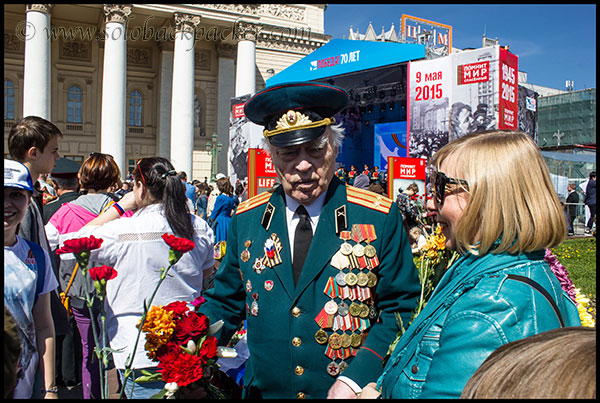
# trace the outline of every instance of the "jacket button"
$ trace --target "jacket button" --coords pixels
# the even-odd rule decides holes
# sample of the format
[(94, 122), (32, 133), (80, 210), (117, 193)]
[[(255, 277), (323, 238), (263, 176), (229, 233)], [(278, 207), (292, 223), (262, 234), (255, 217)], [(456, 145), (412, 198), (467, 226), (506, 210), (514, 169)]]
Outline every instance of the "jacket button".
[(411, 369), (411, 371), (413, 374), (417, 374), (418, 373), (418, 369), (417, 365), (413, 365)]
[(300, 308), (296, 307), (294, 307), (291, 312), (294, 317), (299, 317), (301, 313), (301, 312)]
[(300, 346), (302, 343), (301, 338), (297, 337), (294, 337), (292, 340), (292, 345), (296, 347)]
[(303, 374), (304, 372), (304, 368), (300, 366), (297, 366), (295, 369), (295, 374), (299, 376)]
[(299, 392), (297, 395), (297, 399), (305, 399), (305, 394), (303, 392)]

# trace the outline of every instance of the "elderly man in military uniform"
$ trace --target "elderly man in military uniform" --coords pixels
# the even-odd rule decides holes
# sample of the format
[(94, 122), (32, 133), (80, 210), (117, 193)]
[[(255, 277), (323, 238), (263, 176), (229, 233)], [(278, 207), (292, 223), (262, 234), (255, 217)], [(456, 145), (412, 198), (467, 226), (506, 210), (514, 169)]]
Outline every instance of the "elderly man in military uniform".
[(281, 184), (240, 204), (230, 224), (225, 257), (215, 277), (215, 286), (205, 294), (207, 302), (199, 309), (214, 322), (222, 319), (225, 323), (219, 335), (220, 344), (225, 344), (243, 320), (247, 319), (247, 340), (250, 356), (246, 363), (243, 395), (247, 398), (354, 398), (368, 382), (376, 381), (382, 370), (382, 362), (401, 325), (395, 313), (399, 313), (405, 328), (416, 305), (420, 287), (410, 248), (397, 206), (388, 198), (343, 184), (334, 174), (336, 157), (343, 138), (343, 129), (332, 116), (347, 105), (348, 97), (344, 89), (320, 83), (304, 82), (272, 86), (257, 93), (245, 104), (245, 114), (252, 121), (265, 127), (264, 136)]

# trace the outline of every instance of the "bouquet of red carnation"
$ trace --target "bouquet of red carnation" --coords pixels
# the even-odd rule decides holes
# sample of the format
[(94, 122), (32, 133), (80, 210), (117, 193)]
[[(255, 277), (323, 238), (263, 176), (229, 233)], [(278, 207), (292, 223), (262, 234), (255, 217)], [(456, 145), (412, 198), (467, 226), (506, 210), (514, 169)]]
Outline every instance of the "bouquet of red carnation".
[(146, 371), (141, 371), (147, 377), (137, 378), (135, 382), (157, 380), (163, 380), (166, 384), (164, 389), (153, 397), (159, 398), (175, 398), (179, 397), (202, 398), (225, 398), (229, 397), (214, 385), (213, 378), (220, 376), (216, 362), (219, 357), (224, 355), (217, 347), (217, 339), (212, 335), (216, 330), (210, 327), (208, 318), (204, 315), (189, 309), (186, 303), (181, 301), (176, 301), (164, 306), (152, 306), (142, 326), (142, 330), (146, 335), (146, 342), (145, 347), (148, 357), (154, 361), (158, 361), (158, 370), (156, 375)]

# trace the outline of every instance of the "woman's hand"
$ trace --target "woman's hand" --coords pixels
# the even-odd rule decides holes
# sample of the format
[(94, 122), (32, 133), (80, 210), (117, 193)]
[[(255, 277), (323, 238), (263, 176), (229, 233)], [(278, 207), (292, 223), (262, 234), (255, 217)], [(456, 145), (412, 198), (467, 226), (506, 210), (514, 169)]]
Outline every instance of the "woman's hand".
[(120, 206), (126, 211), (139, 209), (137, 208), (141, 207), (137, 205), (137, 203), (134, 192), (132, 191), (127, 193), (118, 201), (119, 206)]

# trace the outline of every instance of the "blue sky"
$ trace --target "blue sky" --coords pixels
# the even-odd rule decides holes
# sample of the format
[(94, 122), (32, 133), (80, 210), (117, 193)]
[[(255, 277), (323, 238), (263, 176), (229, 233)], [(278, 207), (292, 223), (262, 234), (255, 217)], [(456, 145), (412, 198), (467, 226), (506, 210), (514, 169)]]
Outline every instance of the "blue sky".
[(488, 38), (498, 39), (500, 44), (509, 46), (511, 52), (519, 56), (519, 70), (528, 73), (528, 83), (564, 90), (566, 80), (574, 81), (574, 90), (596, 87), (596, 4), (530, 4), (486, 5), (470, 4), (456, 5), (448, 4), (426, 5), (396, 4), (329, 4), (325, 13), (325, 33), (335, 39), (348, 38), (350, 25), (364, 35), (370, 21), (378, 36), (384, 26), (386, 31), (394, 24), (398, 36), (400, 32), (402, 13), (452, 26), (453, 30), (452, 45), (460, 49), (481, 47), (484, 31)]

